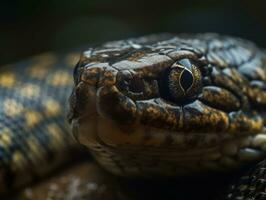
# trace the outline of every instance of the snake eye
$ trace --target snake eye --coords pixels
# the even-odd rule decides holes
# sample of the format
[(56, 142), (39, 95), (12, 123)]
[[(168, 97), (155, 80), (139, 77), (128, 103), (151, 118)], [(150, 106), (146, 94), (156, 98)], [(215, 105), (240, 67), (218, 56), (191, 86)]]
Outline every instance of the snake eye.
[(185, 101), (188, 101), (196, 97), (199, 92), (200, 92), (202, 85), (201, 80), (202, 78), (201, 73), (198, 67), (194, 65), (191, 61), (187, 59), (183, 59), (173, 64), (169, 69), (164, 72), (162, 76), (160, 82), (159, 80), (160, 93), (162, 97), (168, 100), (181, 103)]

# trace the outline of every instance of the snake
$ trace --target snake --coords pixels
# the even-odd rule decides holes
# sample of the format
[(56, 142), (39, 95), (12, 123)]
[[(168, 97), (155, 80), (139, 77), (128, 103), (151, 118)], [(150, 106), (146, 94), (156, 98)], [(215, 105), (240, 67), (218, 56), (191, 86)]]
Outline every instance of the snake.
[(254, 165), (265, 158), (266, 148), (265, 114), (266, 100), (266, 57), (265, 50), (245, 39), (211, 33), (203, 34), (158, 34), (109, 42), (99, 45), (93, 45), (84, 50), (57, 55), (52, 53), (43, 54), (21, 62), (1, 67), (0, 80), (0, 193), (8, 193), (46, 175), (66, 162), (81, 144), (87, 148), (98, 163), (106, 170), (115, 175), (127, 178), (153, 179), (185, 177), (205, 173), (222, 173), (240, 169), (244, 166), (253, 166), (251, 170), (242, 176), (236, 184), (232, 185), (224, 199), (266, 199), (265, 189), (266, 185), (264, 172), (266, 168), (265, 161)]

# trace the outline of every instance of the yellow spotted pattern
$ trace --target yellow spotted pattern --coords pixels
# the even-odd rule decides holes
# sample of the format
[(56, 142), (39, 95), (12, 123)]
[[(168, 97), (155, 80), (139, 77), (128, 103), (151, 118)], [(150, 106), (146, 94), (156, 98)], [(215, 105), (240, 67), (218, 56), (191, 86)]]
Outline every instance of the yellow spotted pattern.
[(4, 112), (7, 116), (14, 117), (21, 114), (24, 108), (22, 104), (18, 102), (14, 99), (9, 98), (5, 100), (4, 99), (3, 108)]
[(42, 118), (41, 114), (37, 111), (31, 110), (27, 110), (25, 113), (25, 124), (27, 128), (32, 128), (32, 127), (40, 122)]
[(35, 157), (36, 158), (31, 160), (33, 160), (33, 162), (37, 163), (41, 161), (42, 159), (43, 154), (45, 154), (45, 153), (41, 147), (40, 149), (40, 144), (36, 138), (32, 136), (31, 136), (26, 140), (28, 141), (26, 141), (30, 151), (28, 152), (32, 152), (32, 153)]
[(11, 135), (10, 128), (9, 130), (6, 126), (2, 131), (1, 129), (0, 136), (0, 145), (6, 147), (6, 148), (11, 145), (12, 140), (11, 139)]
[(56, 149), (60, 148), (58, 147), (64, 145), (64, 142), (62, 136), (62, 131), (58, 125), (54, 123), (50, 123), (52, 124), (48, 124), (47, 127), (48, 134), (53, 138), (53, 142), (52, 140), (51, 143), (55, 144), (51, 146), (57, 147), (56, 148)]
[[(67, 155), (62, 155), (62, 151), (67, 152), (72, 147), (76, 145), (65, 126), (65, 101), (71, 92), (72, 78), (72, 73), (74, 65), (72, 60), (77, 54), (74, 52), (68, 55), (42, 54), (24, 62), (10, 66), (0, 67), (0, 158), (0, 197), (2, 191), (23, 186), (36, 178), (36, 174), (41, 175), (50, 171), (64, 161), (68, 159)], [(73, 64), (72, 68), (68, 66)]]
[(72, 78), (72, 76), (67, 72), (62, 70), (58, 70), (60, 71), (57, 71), (49, 76), (48, 80), (48, 84), (52, 85), (53, 86), (58, 86), (71, 85), (73, 83)]
[(12, 88), (15, 83), (16, 79), (16, 75), (14, 73), (10, 72), (3, 72), (5, 73), (1, 73), (0, 76), (0, 86), (3, 87)]
[(50, 117), (55, 116), (60, 114), (61, 112), (60, 104), (55, 100), (51, 98), (50, 98), (45, 101), (43, 107), (44, 105), (44, 111), (46, 114), (46, 115)]
[(40, 88), (38, 85), (33, 85), (35, 84), (26, 83), (28, 84), (24, 84), (20, 89), (19, 87), (19, 91), (21, 95), (21, 96), (26, 97), (31, 99), (34, 98), (38, 98), (40, 94), (41, 89)]

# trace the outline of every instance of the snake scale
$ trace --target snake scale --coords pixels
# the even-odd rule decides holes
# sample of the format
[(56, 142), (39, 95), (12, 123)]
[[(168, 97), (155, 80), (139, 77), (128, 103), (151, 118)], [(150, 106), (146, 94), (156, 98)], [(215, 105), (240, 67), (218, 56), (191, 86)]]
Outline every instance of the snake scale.
[[(69, 154), (77, 145), (71, 133), (78, 142), (86, 146), (103, 168), (116, 175), (127, 177), (148, 178), (164, 178), (184, 176), (209, 172), (222, 172), (235, 170), (264, 159), (266, 150), (266, 134), (264, 128), (266, 122), (264, 112), (266, 105), (266, 53), (251, 42), (242, 39), (214, 34), (177, 35), (161, 34), (110, 42), (90, 48), (82, 52), (78, 62), (77, 58), (78, 52), (74, 52), (64, 55), (44, 54), (23, 62), (1, 68), (0, 80), (0, 191), (4, 193), (9, 192), (45, 175), (66, 160)], [(232, 185), (225, 199), (266, 199), (265, 187), (266, 183), (264, 172), (266, 168), (265, 160), (240, 179), (238, 184)], [(76, 62), (74, 73), (74, 83), (71, 75)]]

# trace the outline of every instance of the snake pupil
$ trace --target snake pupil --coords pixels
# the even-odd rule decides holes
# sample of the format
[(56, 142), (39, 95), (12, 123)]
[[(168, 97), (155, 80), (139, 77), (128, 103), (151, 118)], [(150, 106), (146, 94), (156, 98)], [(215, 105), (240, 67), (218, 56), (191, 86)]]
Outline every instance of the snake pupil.
[(192, 60), (186, 59), (181, 59), (165, 70), (161, 75), (159, 82), (159, 90), (161, 97), (167, 100), (181, 104), (187, 103), (193, 101), (197, 96), (200, 92), (202, 88), (202, 83), (201, 85), (202, 79), (201, 72), (196, 62), (195, 64)]
[(180, 84), (182, 88), (183, 88), (185, 92), (192, 86), (193, 82), (193, 75), (189, 71), (185, 69), (182, 73), (179, 82), (180, 80)]

